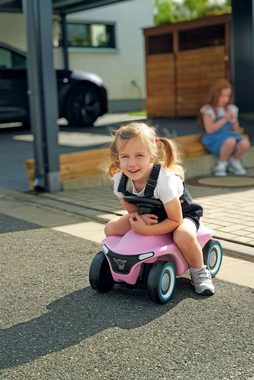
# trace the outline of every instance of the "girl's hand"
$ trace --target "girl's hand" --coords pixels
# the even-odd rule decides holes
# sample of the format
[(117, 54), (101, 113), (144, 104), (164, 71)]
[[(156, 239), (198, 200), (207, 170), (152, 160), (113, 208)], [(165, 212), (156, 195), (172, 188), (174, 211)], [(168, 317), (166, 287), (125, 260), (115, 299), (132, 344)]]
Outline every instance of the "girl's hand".
[(236, 115), (233, 113), (229, 111), (227, 111), (225, 116), (229, 122), (233, 124), (236, 123), (237, 119)]
[(135, 215), (130, 215), (129, 220), (131, 227), (131, 229), (135, 232), (139, 234), (146, 235), (147, 233), (147, 225), (141, 216), (139, 216), (136, 212)]
[(158, 216), (157, 216), (153, 214), (144, 214), (139, 216), (142, 218), (146, 225), (150, 225), (157, 224), (158, 222)]
[(132, 212), (130, 213), (129, 214), (129, 220), (131, 217), (131, 219), (135, 218), (136, 212)]

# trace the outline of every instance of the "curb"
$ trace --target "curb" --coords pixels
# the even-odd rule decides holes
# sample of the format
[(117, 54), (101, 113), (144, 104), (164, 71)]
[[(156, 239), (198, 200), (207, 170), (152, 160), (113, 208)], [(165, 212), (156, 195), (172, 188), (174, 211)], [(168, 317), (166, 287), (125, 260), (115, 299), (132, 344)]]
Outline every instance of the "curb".
[(223, 249), (223, 251), (224, 255), (243, 260), (248, 261), (254, 262), (254, 248), (249, 246), (243, 245), (229, 241), (221, 240), (218, 236), (217, 239), (220, 243)]

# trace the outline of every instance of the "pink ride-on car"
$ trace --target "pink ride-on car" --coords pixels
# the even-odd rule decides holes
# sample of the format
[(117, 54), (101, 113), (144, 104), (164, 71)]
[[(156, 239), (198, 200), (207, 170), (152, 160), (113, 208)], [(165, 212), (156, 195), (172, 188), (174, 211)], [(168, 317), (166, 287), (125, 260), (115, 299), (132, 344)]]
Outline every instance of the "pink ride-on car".
[[(89, 279), (91, 287), (101, 293), (108, 292), (113, 288), (115, 284), (125, 284), (134, 287), (146, 287), (150, 298), (155, 302), (162, 304), (168, 302), (174, 291), (176, 280), (176, 276), (181, 276), (187, 271), (188, 265), (183, 255), (172, 240), (171, 234), (147, 236), (137, 234), (131, 230), (123, 236), (112, 236), (105, 238), (102, 242), (102, 251), (96, 254), (91, 263), (89, 274)], [(198, 239), (203, 251), (204, 263), (210, 271), (213, 278), (217, 274), (220, 268), (222, 260), (222, 248), (219, 242), (212, 239), (213, 232), (201, 224), (198, 233)], [(160, 201), (153, 199), (149, 199), (148, 203), (155, 207)], [(149, 212), (152, 213), (154, 210), (150, 208)]]

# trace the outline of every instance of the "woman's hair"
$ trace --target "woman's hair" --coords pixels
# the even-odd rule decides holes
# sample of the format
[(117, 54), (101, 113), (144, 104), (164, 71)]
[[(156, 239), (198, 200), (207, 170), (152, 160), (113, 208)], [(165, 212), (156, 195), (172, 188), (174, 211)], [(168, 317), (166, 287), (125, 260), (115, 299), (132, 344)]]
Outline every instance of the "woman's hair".
[(230, 88), (231, 90), (231, 96), (229, 100), (228, 104), (232, 103), (232, 87), (228, 80), (224, 79), (219, 79), (221, 80), (217, 80), (210, 88), (208, 96), (208, 102), (213, 108), (217, 107), (219, 97), (220, 97), (222, 90)]
[(117, 129), (114, 134), (114, 141), (110, 144), (109, 149), (111, 163), (108, 169), (108, 173), (111, 178), (115, 173), (120, 172), (119, 153), (119, 149), (125, 145), (128, 140), (139, 136), (146, 142), (151, 156), (155, 163), (160, 163), (164, 167), (172, 170), (178, 175), (183, 178), (184, 177), (184, 173), (180, 163), (179, 155), (176, 147), (172, 140), (166, 139), (168, 138), (157, 137), (155, 128), (148, 125), (142, 122), (132, 122)]

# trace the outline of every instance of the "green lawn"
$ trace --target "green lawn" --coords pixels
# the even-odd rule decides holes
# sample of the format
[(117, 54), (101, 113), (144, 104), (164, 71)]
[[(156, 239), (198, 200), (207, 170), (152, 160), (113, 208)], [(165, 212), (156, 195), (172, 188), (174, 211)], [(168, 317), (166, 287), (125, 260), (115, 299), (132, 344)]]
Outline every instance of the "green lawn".
[(139, 111), (134, 111), (127, 113), (131, 116), (147, 116), (147, 114), (146, 110), (141, 110)]

